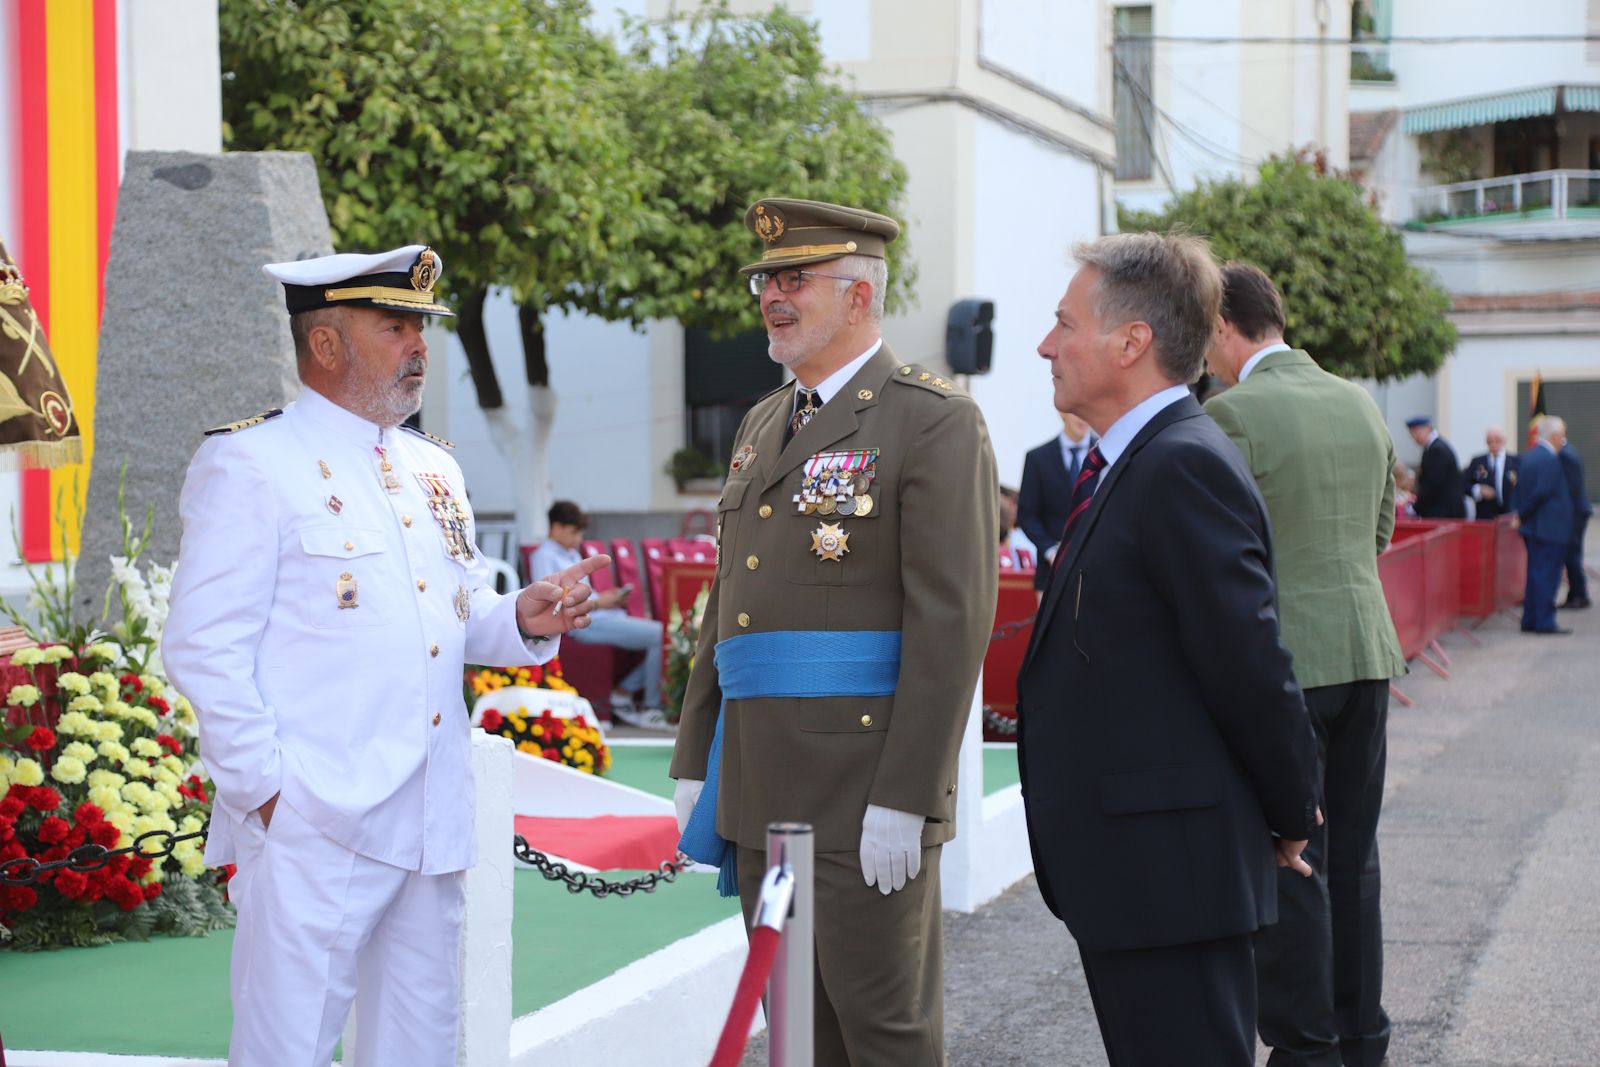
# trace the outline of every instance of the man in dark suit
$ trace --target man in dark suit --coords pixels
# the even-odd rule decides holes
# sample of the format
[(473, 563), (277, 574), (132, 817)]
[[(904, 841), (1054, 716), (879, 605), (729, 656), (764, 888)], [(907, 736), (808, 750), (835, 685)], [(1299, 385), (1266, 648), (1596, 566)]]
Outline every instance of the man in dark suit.
[(1519, 475), (1519, 458), (1506, 452), (1506, 434), (1499, 427), (1490, 427), (1486, 433), (1486, 452), (1473, 457), (1463, 475), (1466, 485), (1466, 492), (1475, 502), (1475, 517), (1480, 520), (1492, 520), (1503, 514), (1514, 513), (1516, 509), (1516, 488)]
[(1262, 1040), (1273, 1049), (1267, 1067), (1377, 1067), (1386, 1053), (1391, 1027), (1381, 1004), (1383, 963), (1377, 830), (1384, 789), (1389, 678), (1405, 673), (1405, 663), (1375, 563), (1389, 543), (1395, 522), (1393, 440), (1376, 405), (1362, 388), (1320, 369), (1307, 353), (1287, 346), (1282, 301), (1269, 277), (1251, 264), (1230, 263), (1223, 267), (1224, 295), (1217, 333), (1207, 357), (1215, 377), (1231, 387), (1205, 402), (1205, 410), (1238, 446), (1267, 504), (1275, 544), (1283, 642), (1291, 650), (1316, 737), (1322, 802), (1330, 826), (1316, 828), (1303, 857), (1317, 874), (1309, 879), (1279, 870), (1279, 920), (1255, 939)]
[(1017, 522), (1039, 553), (1034, 585), (1037, 590), (1043, 591), (1067, 515), (1067, 505), (1087, 452), (1096, 442), (1095, 436), (1085, 421), (1070, 413), (1061, 413), (1063, 428), (1061, 435), (1026, 453), (1017, 511)]
[(1574, 525), (1572, 499), (1559, 456), (1566, 437), (1565, 421), (1555, 416), (1541, 416), (1536, 422), (1537, 444), (1522, 456), (1518, 512), (1521, 532), (1527, 547), (1527, 564), (1521, 629), (1525, 632), (1544, 634), (1570, 634), (1572, 630), (1556, 625), (1555, 600)]
[(1438, 434), (1429, 417), (1417, 416), (1407, 420), (1406, 424), (1414, 441), (1423, 450), (1418, 466), (1415, 511), (1421, 518), (1449, 518), (1462, 519), (1466, 517), (1461, 475), (1458, 458), (1450, 444)]
[(1558, 454), (1566, 480), (1574, 512), (1573, 529), (1564, 562), (1568, 586), (1568, 595), (1560, 607), (1568, 609), (1589, 608), (1591, 604), (1583, 561), (1583, 545), (1587, 524), (1594, 509), (1587, 493), (1581, 456), (1563, 434), (1563, 444)]
[(1110, 1063), (1116, 1067), (1254, 1064), (1256, 1004), (1252, 935), (1277, 917), (1276, 866), (1312, 873), (1299, 856), (1315, 823), (1315, 745), (1304, 702), (1279, 633), (1267, 509), (1237, 449), (1192, 399), (1186, 385), (1200, 373), (1220, 302), (1221, 276), (1203, 241), (1187, 236), (1122, 233), (1077, 247), (1079, 265), (1038, 353), (1050, 361), (1056, 409), (1077, 411), (1102, 437), (1085, 466), (1103, 471), (1092, 497), (1078, 488), (1018, 682), (1019, 761), (1035, 870), (1042, 897), (1076, 939)]

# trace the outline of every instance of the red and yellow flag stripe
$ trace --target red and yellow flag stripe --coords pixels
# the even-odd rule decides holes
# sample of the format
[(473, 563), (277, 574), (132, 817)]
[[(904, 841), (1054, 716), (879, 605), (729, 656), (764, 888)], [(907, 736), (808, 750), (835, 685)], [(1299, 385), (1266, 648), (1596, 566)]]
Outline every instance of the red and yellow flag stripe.
[[(0, 0), (12, 6), (12, 65), (17, 73), (13, 98), (19, 229), (14, 251), (70, 395), (84, 442), (84, 462), (51, 471), (24, 471), (20, 521), (24, 558), (35, 562), (56, 557), (64, 541), (70, 553), (77, 550), (79, 526), (76, 493), (87, 491), (88, 463), (93, 447), (94, 395), (103, 286), (120, 171), (116, 0)], [(59, 526), (53, 503), (60, 492), (66, 503)]]

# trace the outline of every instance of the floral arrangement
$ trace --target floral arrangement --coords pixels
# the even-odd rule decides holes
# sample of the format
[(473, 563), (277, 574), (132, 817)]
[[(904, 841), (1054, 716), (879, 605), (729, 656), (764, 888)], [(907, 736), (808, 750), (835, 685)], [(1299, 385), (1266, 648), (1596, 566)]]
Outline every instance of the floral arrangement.
[(709, 596), (709, 586), (703, 586), (697, 596), (688, 615), (684, 615), (676, 604), (672, 606), (669, 617), (666, 675), (666, 702), (665, 717), (675, 723), (680, 718), (688, 681), (694, 663), (699, 634)]
[(504, 714), (491, 708), (483, 713), (481, 725), (486, 732), (510, 738), (519, 751), (561, 763), (588, 774), (603, 774), (611, 768), (612, 756), (599, 730), (581, 715), (570, 718), (558, 717), (547, 709), (532, 717), (524, 707), (514, 711)]
[(578, 691), (564, 679), (558, 656), (541, 665), (533, 665), (510, 668), (469, 665), (464, 670), (465, 702), (469, 710), (480, 696), (507, 687), (539, 688), (574, 694)]
[[(200, 830), (210, 815), (210, 786), (200, 766), (193, 708), (161, 677), (158, 650), (173, 570), (153, 565), (141, 572), (137, 560), (150, 529), (136, 539), (124, 512), (124, 555), (115, 557), (104, 619), (114, 601), (122, 617), (109, 628), (73, 621), (71, 563), (61, 568), (61, 583), (28, 569), (37, 624), (3, 601), (0, 611), (24, 628), (37, 645), (13, 652), (9, 667), (0, 667), (5, 708), (0, 733), (0, 865), (28, 856), (43, 863), (63, 859), (85, 843), (120, 850), (150, 830), (184, 834)], [(224, 884), (231, 870), (207, 871), (198, 838), (178, 844), (169, 857), (119, 856), (98, 871), (56, 870), (30, 886), (0, 886), (0, 947), (26, 950), (146, 938), (152, 934), (194, 935), (233, 924)]]

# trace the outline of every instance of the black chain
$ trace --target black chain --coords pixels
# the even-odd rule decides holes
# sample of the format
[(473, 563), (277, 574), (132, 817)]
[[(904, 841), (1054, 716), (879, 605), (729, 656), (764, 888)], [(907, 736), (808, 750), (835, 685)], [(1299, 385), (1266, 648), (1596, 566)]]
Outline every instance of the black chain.
[[(84, 873), (102, 869), (118, 856), (129, 855), (155, 860), (169, 857), (179, 843), (206, 837), (209, 821), (201, 829), (185, 834), (178, 834), (164, 830), (152, 830), (138, 836), (131, 845), (113, 851), (94, 843), (79, 846), (62, 859), (44, 863), (32, 857), (18, 857), (0, 864), (0, 885), (28, 886), (36, 883), (42, 875), (63, 869)], [(159, 838), (163, 843), (153, 848), (145, 848), (146, 842)]]
[(570, 893), (577, 894), (587, 891), (598, 898), (616, 895), (626, 897), (638, 892), (653, 893), (659, 884), (674, 882), (681, 873), (695, 862), (681, 852), (672, 860), (662, 862), (655, 872), (623, 881), (612, 881), (583, 872), (571, 872), (565, 864), (553, 860), (545, 854), (531, 847), (523, 836), (515, 835), (512, 849), (516, 858), (534, 867), (548, 880), (563, 882)]

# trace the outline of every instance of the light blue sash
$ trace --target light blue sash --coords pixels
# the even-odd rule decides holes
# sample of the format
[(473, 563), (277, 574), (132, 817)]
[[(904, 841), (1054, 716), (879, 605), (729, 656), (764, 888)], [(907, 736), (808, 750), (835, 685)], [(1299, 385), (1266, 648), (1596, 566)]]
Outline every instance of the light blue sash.
[(892, 695), (896, 690), (900, 668), (901, 635), (900, 631), (780, 631), (739, 635), (716, 643), (714, 654), (725, 709), (720, 709), (708, 758), (705, 784), (680, 840), (679, 850), (699, 862), (719, 867), (718, 892), (725, 897), (738, 895), (734, 846), (716, 832), (716, 814), (726, 700), (781, 697), (802, 698)]

